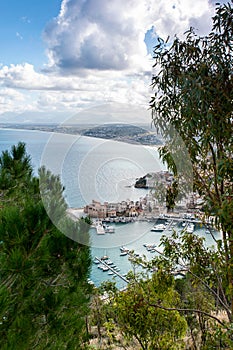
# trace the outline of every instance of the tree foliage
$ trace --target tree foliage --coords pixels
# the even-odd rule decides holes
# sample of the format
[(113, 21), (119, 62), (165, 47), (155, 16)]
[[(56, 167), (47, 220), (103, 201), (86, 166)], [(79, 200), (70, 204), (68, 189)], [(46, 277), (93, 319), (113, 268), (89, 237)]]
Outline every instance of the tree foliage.
[(104, 289), (108, 291), (109, 301), (104, 305), (102, 315), (106, 317), (105, 327), (111, 325), (112, 334), (117, 333), (122, 334), (124, 338), (131, 343), (134, 342), (136, 348), (139, 347), (144, 350), (160, 350), (181, 349), (184, 344), (182, 340), (186, 332), (187, 325), (184, 317), (180, 315), (177, 310), (167, 311), (160, 307), (161, 303), (167, 307), (174, 307), (180, 304), (179, 296), (174, 287), (174, 278), (167, 274), (157, 272), (153, 274), (152, 278), (145, 278), (142, 273), (136, 275), (132, 273), (128, 274), (129, 282), (126, 290), (120, 291), (113, 288)]
[(152, 83), (154, 94), (150, 104), (152, 111), (153, 121), (167, 141), (169, 146), (165, 145), (161, 150), (161, 155), (171, 168), (177, 168), (170, 155), (181, 154), (179, 148), (180, 144), (175, 143), (171, 131), (172, 127), (179, 134), (183, 141), (192, 163), (194, 188), (204, 200), (204, 216), (214, 218), (214, 224), (222, 233), (222, 241), (218, 243), (218, 250), (219, 258), (216, 268), (224, 281), (221, 285), (229, 305), (228, 316), (231, 321), (233, 317), (233, 211), (233, 121), (233, 80), (232, 76), (233, 68), (232, 48), (233, 28), (233, 11), (231, 3), (223, 5), (217, 5), (212, 30), (209, 35), (202, 37), (197, 36), (193, 28), (187, 31), (185, 39), (176, 38), (170, 46), (166, 41), (160, 40), (154, 51), (155, 67), (158, 73), (153, 76)]
[[(38, 178), (33, 177), (30, 159), (26, 154), (25, 145), (21, 143), (17, 146), (13, 146), (11, 152), (4, 152), (0, 158), (0, 189), (1, 193), (0, 228), (0, 278), (1, 282), (0, 293), (0, 327), (1, 349), (63, 349), (68, 348), (81, 349), (85, 335), (85, 316), (88, 311), (88, 304), (90, 288), (87, 282), (90, 264), (90, 256), (89, 249), (71, 240), (64, 235), (54, 226), (46, 212), (40, 196)], [(42, 169), (39, 173), (46, 178), (48, 186), (55, 186), (52, 190), (57, 191), (57, 198), (61, 204), (60, 210), (64, 212), (66, 207), (62, 194), (62, 187), (58, 177), (55, 182), (52, 174)], [(66, 219), (71, 230), (79, 231), (81, 223), (74, 223)]]

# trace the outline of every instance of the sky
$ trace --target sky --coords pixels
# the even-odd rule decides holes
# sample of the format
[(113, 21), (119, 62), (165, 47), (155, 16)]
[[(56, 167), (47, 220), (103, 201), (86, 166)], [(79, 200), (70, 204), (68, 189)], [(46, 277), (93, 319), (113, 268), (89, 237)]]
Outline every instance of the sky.
[(152, 76), (153, 50), (158, 36), (165, 38), (169, 35), (172, 39), (176, 35), (182, 37), (183, 33), (191, 26), (197, 29), (197, 34), (206, 35), (211, 30), (211, 18), (214, 13), (214, 0), (71, 0), (0, 0), (0, 122), (6, 122), (11, 120), (26, 121), (35, 121), (39, 114), (45, 122), (57, 118), (62, 118), (85, 110), (94, 106), (120, 104), (147, 109), (152, 95), (150, 84)]

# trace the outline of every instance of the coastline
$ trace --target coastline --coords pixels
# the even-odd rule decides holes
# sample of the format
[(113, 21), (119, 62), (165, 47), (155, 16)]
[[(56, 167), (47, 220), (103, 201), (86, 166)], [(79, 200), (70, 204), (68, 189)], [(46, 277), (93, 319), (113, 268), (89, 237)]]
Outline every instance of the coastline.
[(105, 141), (111, 141), (129, 144), (137, 146), (141, 146), (149, 148), (158, 148), (162, 146), (162, 142), (161, 144), (155, 143), (157, 144), (136, 141), (130, 138), (124, 137), (123, 138), (119, 137), (112, 137), (114, 138), (106, 137), (101, 137), (93, 135), (84, 135), (80, 132), (67, 132), (67, 130), (61, 131), (63, 130), (49, 130), (45, 130), (41, 128), (33, 128), (33, 125), (31, 129), (27, 127), (26, 128), (20, 127), (19, 128), (15, 125), (11, 127), (8, 125), (5, 127), (1, 125), (0, 130), (7, 130), (12, 131), (10, 130), (18, 131), (39, 132), (45, 133), (50, 135), (51, 137), (56, 134), (60, 134), (68, 136), (72, 136), (88, 138), (97, 139)]

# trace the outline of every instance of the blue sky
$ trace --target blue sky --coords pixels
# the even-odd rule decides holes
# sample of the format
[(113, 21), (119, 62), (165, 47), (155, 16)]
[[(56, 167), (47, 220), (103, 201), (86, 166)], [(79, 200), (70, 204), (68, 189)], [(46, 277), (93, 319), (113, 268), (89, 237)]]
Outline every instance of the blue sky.
[[(90, 107), (108, 103), (121, 103), (130, 106), (147, 109), (151, 94), (150, 87), (153, 61), (151, 53), (158, 35), (165, 38), (169, 35), (172, 39), (176, 33), (181, 38), (183, 34), (191, 25), (198, 29), (198, 34), (207, 34), (211, 27), (211, 17), (214, 13), (215, 0), (145, 0), (4, 0), (0, 0), (0, 121), (7, 121), (9, 111), (14, 114), (14, 120), (25, 121), (34, 121), (38, 112), (45, 116), (61, 113), (65, 115), (75, 114)], [(24, 113), (25, 119), (17, 116)]]
[(60, 8), (61, 0), (2, 0), (0, 3), (0, 40), (1, 52), (0, 59), (1, 63), (6, 64), (12, 63), (14, 64), (26, 62), (30, 62), (39, 67), (46, 61), (45, 48), (46, 48), (42, 38), (42, 33), (46, 25), (50, 20), (58, 15)]

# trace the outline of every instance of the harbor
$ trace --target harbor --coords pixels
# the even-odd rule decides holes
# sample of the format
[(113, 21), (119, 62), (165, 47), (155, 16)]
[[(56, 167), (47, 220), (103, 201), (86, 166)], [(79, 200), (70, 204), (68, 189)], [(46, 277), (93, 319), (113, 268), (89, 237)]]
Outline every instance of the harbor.
[[(154, 222), (142, 221), (137, 221), (127, 224), (117, 223), (113, 223), (115, 230), (114, 234), (97, 235), (95, 228), (91, 228), (90, 233), (92, 241), (92, 248), (91, 246), (93, 261), (90, 278), (97, 287), (104, 281), (108, 280), (116, 283), (117, 287), (120, 289), (126, 288), (127, 282), (119, 276), (125, 277), (130, 270), (137, 272), (142, 270), (143, 266), (133, 264), (135, 259), (139, 259), (144, 256), (146, 260), (150, 261), (153, 257), (157, 256), (163, 252), (163, 248), (160, 244), (160, 240), (163, 235), (170, 236), (173, 228), (177, 231), (181, 231), (183, 229), (182, 220), (173, 223), (174, 226), (168, 226), (164, 231), (156, 232), (151, 230), (154, 225)], [(206, 232), (206, 227), (196, 224), (195, 229), (195, 233), (204, 238), (207, 246), (212, 246), (214, 242), (211, 235)], [(106, 256), (112, 261), (116, 268), (108, 265), (109, 270), (103, 271), (95, 262), (97, 256), (102, 262), (101, 257), (103, 257)], [(216, 231), (213, 232), (215, 239), (220, 239), (220, 233)]]
[[(219, 237), (220, 233), (211, 229), (210, 222), (203, 224), (201, 215), (197, 211), (193, 211), (183, 208), (170, 213), (166, 213), (166, 208), (162, 207), (149, 210), (150, 206), (150, 198), (148, 197), (135, 202), (127, 200), (116, 203), (102, 203), (93, 200), (90, 206), (92, 212), (90, 232), (91, 249), (93, 260), (92, 268), (90, 277), (93, 284), (99, 287), (102, 282), (107, 281), (115, 282), (118, 289), (124, 289), (127, 285), (127, 280), (126, 275), (131, 270), (142, 270), (144, 266), (134, 264), (135, 258), (145, 257), (148, 261), (162, 253), (163, 249), (160, 245), (160, 240), (163, 235), (170, 236), (174, 230), (179, 232), (184, 231), (191, 234), (195, 233), (205, 238), (207, 246), (215, 244), (210, 233), (214, 234), (216, 239)], [(69, 216), (76, 220), (86, 215), (90, 216), (90, 210), (89, 213), (86, 206), (82, 208), (69, 208)], [(108, 264), (100, 258), (107, 255), (114, 264)]]
[[(175, 226), (180, 223), (184, 230), (185, 230), (185, 228), (188, 233), (192, 233), (194, 232), (196, 227), (198, 227), (194, 225), (202, 225), (202, 221), (199, 219), (194, 219), (174, 218), (162, 218), (158, 216), (159, 217), (154, 217), (149, 219), (141, 218), (136, 218), (131, 220), (125, 221), (127, 220), (114, 220), (114, 218), (111, 222), (116, 224), (121, 223), (127, 223), (127, 224), (138, 221), (138, 222), (143, 221), (151, 222), (152, 223), (156, 223), (152, 226), (151, 231), (158, 232), (162, 232), (166, 230), (172, 231)], [(108, 233), (115, 233), (115, 228), (113, 225), (109, 225), (105, 224), (109, 221), (103, 220), (104, 221), (99, 220), (95, 221), (94, 219), (92, 226), (96, 229), (96, 234), (100, 235)], [(207, 231), (207, 226), (206, 229)]]

